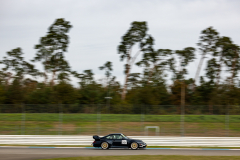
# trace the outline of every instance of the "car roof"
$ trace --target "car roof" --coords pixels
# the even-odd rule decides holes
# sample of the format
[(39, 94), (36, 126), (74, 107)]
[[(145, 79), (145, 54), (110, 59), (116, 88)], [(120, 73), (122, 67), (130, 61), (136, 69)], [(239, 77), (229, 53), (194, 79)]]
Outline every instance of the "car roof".
[[(109, 135), (113, 135), (120, 134), (121, 135), (123, 133), (113, 133), (109, 134)], [(107, 135), (107, 136), (108, 136), (108, 135)]]

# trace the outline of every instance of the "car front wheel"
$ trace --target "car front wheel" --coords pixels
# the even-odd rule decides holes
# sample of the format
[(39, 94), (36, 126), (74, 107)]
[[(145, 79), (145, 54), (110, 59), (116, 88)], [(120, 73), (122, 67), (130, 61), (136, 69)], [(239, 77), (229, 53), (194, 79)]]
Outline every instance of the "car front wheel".
[(132, 142), (134, 143), (131, 143), (131, 149), (136, 150), (138, 149), (138, 144), (136, 142)]

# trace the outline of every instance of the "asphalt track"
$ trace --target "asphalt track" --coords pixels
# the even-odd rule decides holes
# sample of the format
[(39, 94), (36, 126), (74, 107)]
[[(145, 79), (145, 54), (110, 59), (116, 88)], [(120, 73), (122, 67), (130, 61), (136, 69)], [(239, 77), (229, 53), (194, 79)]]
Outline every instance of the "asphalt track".
[(35, 160), (39, 159), (56, 158), (68, 157), (91, 156), (102, 156), (121, 155), (119, 156), (128, 155), (188, 155), (211, 156), (240, 156), (240, 150), (215, 150), (211, 149), (207, 150), (195, 149), (143, 149), (139, 150), (121, 149), (113, 149), (105, 150), (89, 148), (35, 148), (5, 147), (0, 147), (0, 160)]

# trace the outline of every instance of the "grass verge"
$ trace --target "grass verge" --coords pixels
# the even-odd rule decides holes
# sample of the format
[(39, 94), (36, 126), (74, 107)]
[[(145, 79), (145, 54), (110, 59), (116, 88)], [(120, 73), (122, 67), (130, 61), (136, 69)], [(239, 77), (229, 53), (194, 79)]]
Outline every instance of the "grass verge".
[[(24, 114), (25, 120), (23, 124), (22, 121), (23, 115), (19, 113), (0, 113), (0, 135), (21, 135), (23, 127), (26, 135), (58, 135), (61, 130), (63, 135), (91, 135), (99, 132), (103, 135), (108, 135), (110, 130), (112, 133), (121, 132), (127, 135), (142, 135), (144, 126), (157, 126), (161, 129), (159, 135), (164, 136), (179, 136), (181, 133), (180, 125), (181, 115), (144, 115), (144, 117), (140, 114), (101, 114), (100, 119), (98, 124), (98, 114), (83, 114), (79, 113), (73, 114), (63, 114), (61, 125), (59, 125), (59, 114), (55, 113), (28, 113)], [(240, 135), (240, 115), (229, 115), (229, 124), (226, 121), (226, 115), (185, 115), (184, 122), (185, 120), (185, 130), (186, 136), (202, 136), (206, 137), (213, 136), (224, 137), (222, 136), (239, 137)], [(149, 135), (155, 135), (155, 129), (149, 129)], [(226, 129), (227, 123), (228, 125), (228, 129)]]
[[(101, 122), (141, 122), (142, 115), (140, 114), (101, 114)], [(185, 115), (185, 122), (209, 122), (214, 123), (225, 122), (226, 115)], [(68, 122), (74, 122), (78, 121), (83, 122), (96, 122), (99, 115), (95, 114), (85, 114), (77, 113), (75, 114), (64, 114), (62, 115), (63, 121)], [(59, 114), (57, 113), (26, 113), (25, 115), (26, 121), (46, 121), (51, 122), (60, 120), (59, 119)], [(150, 122), (179, 122), (181, 119), (181, 115), (144, 115), (144, 120)], [(22, 119), (22, 114), (20, 113), (0, 113), (1, 117), (0, 116), (0, 121), (21, 121)], [(240, 122), (240, 116), (238, 115), (229, 115), (229, 117), (230, 121), (236, 123)]]
[(175, 156), (157, 155), (138, 155), (136, 156), (105, 156), (87, 157), (82, 157), (62, 158), (44, 159), (47, 160), (96, 160), (94, 159), (101, 160), (110, 160), (108, 159), (115, 160), (144, 160), (142, 159), (151, 160), (187, 160), (213, 160), (211, 159), (218, 160), (230, 160), (228, 159), (235, 160), (239, 160), (240, 158), (240, 156), (230, 156), (232, 157), (226, 156), (181, 156), (173, 155)]

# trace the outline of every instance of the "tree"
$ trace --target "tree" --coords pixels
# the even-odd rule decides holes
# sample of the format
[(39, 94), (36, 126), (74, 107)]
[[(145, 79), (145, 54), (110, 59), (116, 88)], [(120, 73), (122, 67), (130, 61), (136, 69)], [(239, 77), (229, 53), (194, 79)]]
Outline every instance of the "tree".
[(217, 50), (213, 55), (214, 57), (218, 57), (218, 61), (216, 61), (217, 73), (216, 77), (217, 81), (216, 79), (216, 84), (218, 85), (220, 81), (220, 77), (223, 65), (224, 65), (225, 57), (226, 59), (227, 52), (229, 52), (229, 45), (233, 44), (232, 43), (231, 39), (228, 37), (220, 37), (216, 43)]
[(48, 75), (47, 77), (47, 72), (51, 72), (52, 74), (51, 84), (54, 85), (54, 81), (56, 76), (57, 76), (58, 72), (62, 73), (65, 72), (70, 72), (70, 68), (67, 62), (64, 57), (64, 52), (66, 52), (68, 47), (69, 42), (69, 38), (67, 34), (71, 27), (70, 22), (66, 21), (62, 18), (58, 19), (56, 19), (56, 21), (50, 26), (46, 36), (40, 39), (40, 43), (35, 46), (35, 50), (36, 48), (38, 50), (36, 55), (32, 61), (41, 61), (44, 66), (45, 74), (44, 72), (45, 79), (45, 83), (47, 83)]
[(39, 83), (38, 86), (40, 88), (37, 88), (33, 91), (31, 92), (26, 96), (25, 103), (30, 104), (57, 104), (58, 102), (56, 95), (53, 89), (45, 85), (45, 83)]
[(177, 68), (176, 66), (177, 62), (176, 59), (170, 59), (169, 65), (170, 63), (170, 69), (173, 71), (174, 75), (173, 79), (176, 80), (174, 79), (180, 80), (184, 79), (184, 75), (186, 75), (188, 73), (186, 67), (187, 65), (195, 59), (195, 48), (191, 47), (187, 47), (182, 50), (177, 50), (175, 51), (175, 55), (178, 57), (179, 61), (179, 66), (178, 68), (180, 69), (175, 69)]
[[(122, 38), (121, 44), (118, 47), (118, 54), (120, 54), (120, 58), (122, 62), (125, 59), (127, 59), (127, 61), (125, 65), (125, 69), (124, 73), (126, 74), (122, 94), (122, 100), (124, 100), (125, 99), (128, 81), (129, 74), (131, 69), (132, 65), (137, 57), (141, 52), (145, 52), (152, 51), (153, 39), (151, 36), (146, 33), (148, 28), (147, 27), (147, 23), (145, 22), (132, 22), (131, 27), (127, 32)], [(136, 44), (139, 43), (139, 50), (134, 54), (136, 55), (132, 56), (132, 50), (134, 45)]]
[[(127, 95), (127, 100), (131, 103), (140, 104), (138, 103), (145, 104), (158, 105), (163, 104), (167, 104), (165, 103), (168, 99), (168, 96), (164, 78), (165, 76), (164, 71), (169, 68), (169, 62), (172, 57), (171, 58), (172, 52), (172, 51), (168, 49), (160, 49), (156, 51), (152, 49), (148, 51), (143, 53), (143, 55), (142, 59), (138, 62), (135, 64), (138, 66), (144, 67), (144, 72), (141, 77), (139, 73), (133, 73), (129, 74), (129, 86), (132, 88), (129, 88), (129, 92)], [(148, 109), (152, 109), (154, 108), (150, 108)]]
[(112, 63), (109, 61), (107, 61), (104, 65), (99, 67), (100, 70), (105, 70), (105, 74), (107, 81), (107, 89), (108, 87), (107, 92), (107, 96), (105, 97), (107, 100), (108, 105), (110, 105), (110, 83), (111, 79), (110, 79), (112, 68)]
[(76, 89), (70, 84), (65, 81), (61, 81), (60, 83), (54, 86), (54, 89), (57, 101), (59, 102), (57, 103), (64, 104), (72, 104), (77, 103), (77, 99), (79, 98), (79, 94), (78, 94)]
[[(54, 81), (56, 76), (57, 75), (58, 77), (58, 79), (63, 80), (63, 78), (66, 80), (71, 80), (65, 76), (68, 76), (69, 74), (67, 73), (71, 73), (70, 67), (67, 61), (65, 60), (63, 55), (57, 53), (57, 54), (52, 56), (49, 62), (49, 64), (52, 64), (49, 67), (49, 68), (52, 72), (53, 73), (52, 76), (51, 84), (52, 86), (54, 85)], [(57, 74), (58, 73), (58, 75)]]
[(202, 35), (200, 37), (199, 43), (196, 44), (200, 47), (199, 49), (202, 55), (201, 56), (201, 57), (197, 70), (195, 77), (195, 83), (196, 83), (200, 74), (201, 66), (202, 68), (203, 61), (207, 54), (211, 54), (213, 55), (216, 51), (216, 44), (219, 38), (218, 34), (219, 34), (213, 27), (209, 27), (201, 32)]
[(85, 70), (84, 69), (83, 74), (79, 74), (78, 76), (80, 80), (80, 82), (79, 83), (82, 88), (86, 86), (88, 84), (93, 84), (94, 82), (94, 76), (93, 78), (94, 73), (92, 73), (92, 70)]
[(5, 102), (8, 104), (19, 104), (23, 103), (24, 99), (24, 95), (25, 95), (22, 84), (21, 83), (21, 79), (17, 77), (15, 78), (14, 78), (13, 82), (9, 85), (6, 91), (6, 93), (7, 91), (6, 96), (7, 94)]
[(239, 46), (238, 46), (232, 42), (232, 40), (228, 37), (222, 36), (224, 37), (220, 37), (216, 43), (216, 50), (213, 54), (213, 56), (217, 58), (214, 65), (212, 63), (211, 69), (215, 68), (215, 72), (214, 72), (216, 79), (216, 84), (218, 85), (220, 81), (220, 76), (222, 69), (224, 65), (227, 67), (227, 71), (230, 71), (231, 73), (231, 77), (229, 77), (231, 80), (231, 84), (232, 86), (234, 82), (234, 78), (237, 76), (239, 69)]
[(139, 86), (140, 80), (140, 73), (130, 73), (129, 75), (128, 86), (131, 88), (137, 88)]
[(84, 70), (83, 73), (78, 76), (80, 80), (79, 85), (80, 83), (79, 96), (80, 94), (79, 103), (82, 104), (99, 104), (103, 102), (104, 100), (104, 93), (105, 93), (103, 89), (100, 84), (97, 84), (94, 79), (94, 72), (93, 74), (92, 70)]
[(233, 86), (234, 86), (234, 80), (236, 76), (237, 78), (238, 72), (240, 69), (240, 47), (234, 44), (231, 44), (227, 46), (227, 49), (228, 51), (226, 55), (226, 60), (224, 61), (227, 68), (227, 71), (231, 72), (231, 76), (228, 78), (231, 80), (230, 85)]
[(100, 70), (105, 70), (105, 75), (107, 79), (107, 83), (109, 86), (109, 79), (111, 76), (112, 66), (112, 62), (108, 61), (107, 61), (104, 65), (99, 67)]
[(60, 80), (60, 82), (65, 82), (70, 81), (69, 74), (65, 72), (63, 72), (58, 75), (58, 80)]
[(6, 98), (6, 94), (5, 87), (3, 84), (2, 85), (0, 80), (0, 104), (4, 104)]
[[(176, 50), (175, 53), (178, 57), (179, 59), (180, 69), (178, 70), (174, 69), (176, 68), (171, 61), (171, 67), (170, 67), (173, 71), (174, 75), (173, 80), (175, 80), (177, 81), (174, 81), (174, 85), (170, 88), (172, 88), (172, 97), (176, 97), (176, 95), (181, 95), (181, 110), (183, 113), (185, 106), (186, 92), (186, 88), (184, 75), (187, 74), (187, 69), (184, 67), (187, 66), (195, 57), (195, 53), (194, 55), (195, 49), (192, 47), (187, 47), (182, 50)], [(177, 89), (180, 87), (176, 87), (178, 88), (174, 90), (175, 86), (179, 86), (180, 83), (181, 85), (181, 94), (176, 94), (176, 91), (180, 91)], [(180, 80), (181, 82), (178, 81)], [(175, 91), (175, 95), (174, 93)], [(180, 101), (180, 98), (179, 99)]]
[(7, 52), (7, 57), (3, 57), (3, 59), (4, 60), (0, 61), (0, 64), (3, 64), (4, 66), (1, 72), (2, 77), (3, 76), (5, 76), (8, 78), (3, 78), (6, 80), (6, 84), (9, 85), (10, 80), (13, 78), (17, 78), (19, 81), (20, 84), (22, 79), (23, 80), (26, 75), (29, 75), (34, 76), (38, 75), (38, 71), (39, 70), (35, 69), (34, 65), (33, 65), (28, 62), (24, 60), (23, 53), (21, 48), (17, 48)]
[(159, 50), (151, 52), (144, 53), (143, 56), (142, 60), (136, 63), (136, 65), (145, 67), (145, 72), (144, 76), (146, 77), (146, 80), (147, 84), (150, 80), (151, 82), (152, 77), (157, 74), (159, 75), (163, 74), (165, 69), (170, 68), (170, 63), (173, 59), (172, 55), (172, 51), (169, 49), (159, 49)]
[(210, 59), (207, 63), (207, 65), (206, 72), (207, 70), (206, 74), (206, 77), (210, 79), (210, 83), (214, 84), (217, 78), (218, 78), (219, 68), (220, 68), (219, 64), (218, 64), (216, 59), (214, 58)]

